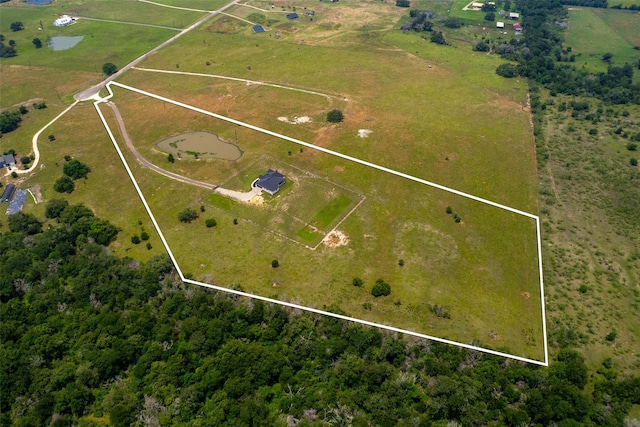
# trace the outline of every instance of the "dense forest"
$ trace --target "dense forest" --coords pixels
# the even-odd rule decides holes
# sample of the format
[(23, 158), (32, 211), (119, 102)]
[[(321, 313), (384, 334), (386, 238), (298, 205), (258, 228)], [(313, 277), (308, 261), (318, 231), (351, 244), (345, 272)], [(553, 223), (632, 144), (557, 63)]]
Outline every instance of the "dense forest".
[(97, 218), (85, 207), (54, 200), (47, 203), (48, 224), (26, 213), (12, 216), (8, 225), (11, 231), (0, 235), (0, 339), (0, 424), (4, 426), (196, 425), (209, 426), (304, 426), (319, 425), (388, 426), (503, 425), (620, 426), (631, 405), (640, 403), (640, 378), (617, 378), (611, 367), (603, 366), (600, 374), (589, 373), (581, 356), (568, 348), (557, 348), (551, 368), (539, 367), (446, 345), (384, 333), (373, 328), (218, 293), (181, 283), (166, 255), (143, 263), (110, 255), (106, 246), (114, 235), (109, 223)]

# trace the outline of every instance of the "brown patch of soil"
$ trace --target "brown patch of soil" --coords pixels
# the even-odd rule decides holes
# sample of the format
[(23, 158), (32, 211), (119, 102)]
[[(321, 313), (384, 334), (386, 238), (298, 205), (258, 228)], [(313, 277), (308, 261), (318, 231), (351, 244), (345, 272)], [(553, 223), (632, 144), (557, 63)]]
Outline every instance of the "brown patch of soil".
[(343, 232), (335, 230), (326, 235), (323, 241), (328, 247), (334, 248), (340, 246), (344, 246), (348, 244), (349, 240), (347, 236)]
[(40, 184), (36, 184), (36, 185), (30, 188), (31, 191), (35, 198), (37, 204), (43, 202), (42, 191), (41, 193), (41, 188)]
[(525, 299), (529, 299), (531, 296), (531, 294), (530, 293), (525, 291), (526, 292), (522, 292), (521, 294)]

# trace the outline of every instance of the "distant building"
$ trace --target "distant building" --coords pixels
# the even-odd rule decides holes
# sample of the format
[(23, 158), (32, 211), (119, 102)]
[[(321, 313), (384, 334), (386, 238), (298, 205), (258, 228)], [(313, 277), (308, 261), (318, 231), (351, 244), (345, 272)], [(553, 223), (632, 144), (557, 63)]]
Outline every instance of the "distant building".
[(62, 15), (62, 16), (54, 21), (54, 25), (58, 27), (61, 27), (71, 25), (74, 21), (74, 20), (71, 16), (67, 15)]
[(504, 29), (505, 23), (501, 21), (497, 21), (496, 24), (496, 28), (503, 29)]
[(9, 203), (11, 200), (14, 194), (16, 188), (14, 184), (13, 185), (12, 183), (7, 185), (1, 197), (0, 198), (0, 203)]
[(520, 23), (514, 23), (513, 26), (513, 28), (516, 34), (522, 34), (523, 27), (522, 26)]
[(508, 14), (509, 19), (515, 20), (518, 20), (519, 18), (519, 13), (513, 12), (512, 12)]
[(258, 179), (254, 185), (272, 195), (278, 192), (280, 188), (285, 182), (285, 176), (275, 170), (269, 169), (265, 175), (260, 175)]
[(9, 154), (1, 156), (0, 157), (0, 169), (5, 167), (14, 166), (16, 163), (15, 158), (13, 154)]

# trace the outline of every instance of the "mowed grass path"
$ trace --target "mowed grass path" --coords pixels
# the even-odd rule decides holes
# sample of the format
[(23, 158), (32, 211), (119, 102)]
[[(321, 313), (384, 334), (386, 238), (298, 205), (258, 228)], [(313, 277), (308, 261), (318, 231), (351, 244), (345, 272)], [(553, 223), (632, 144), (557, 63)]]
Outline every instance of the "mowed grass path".
[(604, 53), (610, 53), (614, 56), (612, 63), (620, 67), (626, 63), (635, 64), (640, 56), (640, 51), (633, 49), (633, 45), (640, 45), (640, 14), (617, 10), (579, 8), (570, 8), (569, 13), (569, 28), (566, 32), (565, 39), (565, 46), (570, 46), (575, 54), (579, 54), (576, 60), (576, 66), (584, 65), (588, 70), (596, 72), (606, 72), (608, 64), (601, 60)]

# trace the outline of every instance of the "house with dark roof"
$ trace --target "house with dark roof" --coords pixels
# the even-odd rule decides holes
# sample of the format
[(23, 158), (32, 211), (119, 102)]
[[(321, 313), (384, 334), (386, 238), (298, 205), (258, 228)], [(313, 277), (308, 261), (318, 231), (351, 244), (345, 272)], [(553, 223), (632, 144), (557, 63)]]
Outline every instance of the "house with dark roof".
[(285, 182), (285, 178), (282, 174), (275, 170), (269, 169), (265, 175), (260, 175), (258, 179), (254, 185), (272, 195), (278, 192), (280, 188)]
[(16, 163), (15, 158), (13, 154), (8, 154), (6, 155), (0, 156), (0, 169), (6, 167), (11, 166), (15, 166)]
[(296, 19), (298, 18), (298, 14), (294, 12), (292, 13), (290, 13), (286, 15), (286, 18), (291, 20)]
[(7, 185), (1, 197), (0, 198), (0, 203), (5, 203), (3, 202), (9, 203), (11, 200), (13, 196), (16, 189), (15, 185), (11, 183)]

